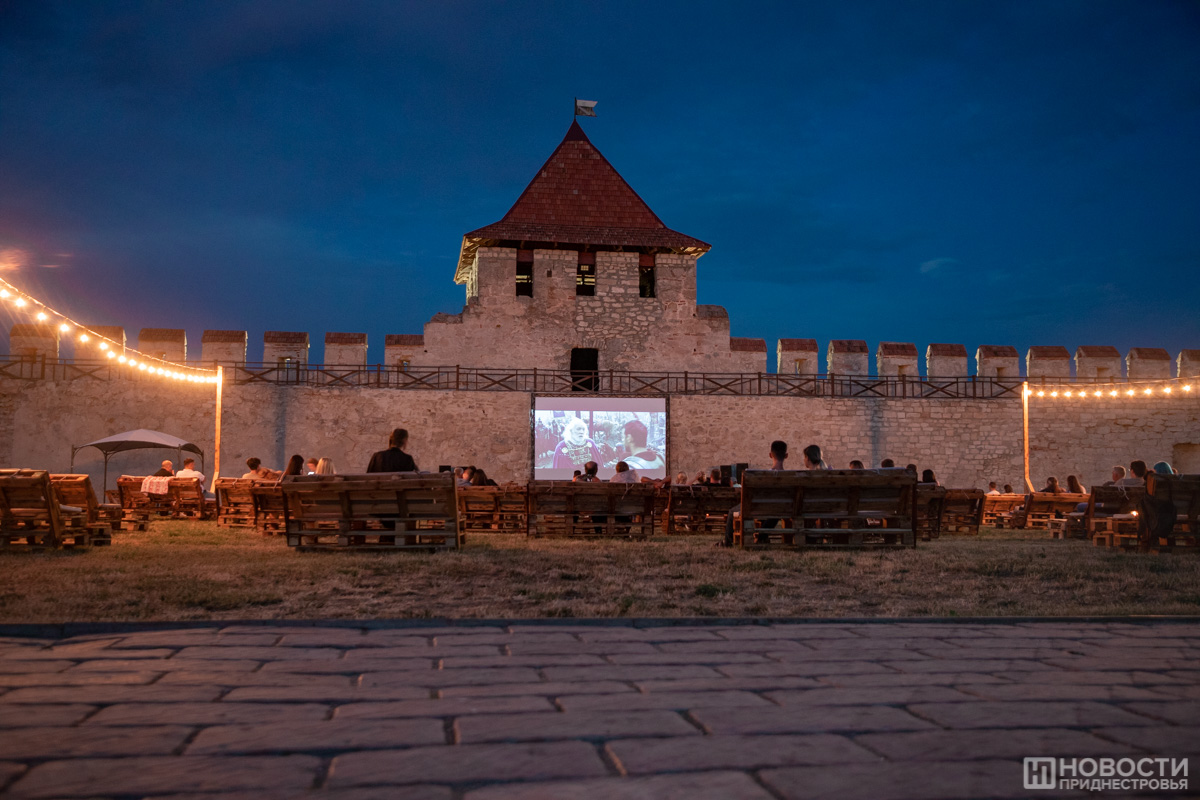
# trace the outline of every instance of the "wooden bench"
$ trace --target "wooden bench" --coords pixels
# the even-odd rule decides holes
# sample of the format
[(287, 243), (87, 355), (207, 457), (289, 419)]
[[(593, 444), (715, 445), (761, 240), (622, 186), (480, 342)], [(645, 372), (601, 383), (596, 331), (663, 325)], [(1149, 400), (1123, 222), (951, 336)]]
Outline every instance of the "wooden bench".
[(462, 533), (490, 533), (523, 534), (526, 530), (527, 492), (525, 486), (510, 483), (501, 486), (467, 487), (458, 487), (457, 494), (460, 521)]
[(1015, 514), (1023, 508), (1025, 501), (1025, 494), (1000, 494), (998, 495), (985, 495), (982, 511), (982, 525), (992, 527), (1006, 527)]
[(669, 488), (664, 530), (667, 535), (686, 534), (724, 534), (728, 512), (740, 503), (740, 490), (733, 487), (694, 485), (674, 485)]
[(1143, 486), (1093, 486), (1086, 511), (1076, 511), (1067, 515), (1066, 537), (1093, 539), (1097, 533), (1137, 536), (1138, 521), (1136, 511), (1145, 494)]
[(942, 503), (948, 490), (933, 483), (917, 483), (914, 522), (917, 534), (922, 541), (928, 541), (939, 538), (941, 530), (942, 516)]
[(972, 535), (978, 535), (982, 523), (985, 494), (983, 490), (975, 489), (946, 489), (941, 502), (941, 523), (940, 528), (942, 532)]
[(88, 513), (89, 524), (94, 525), (98, 536), (111, 536), (111, 532), (121, 530), (122, 512), (120, 504), (99, 503), (88, 474), (50, 474), (50, 481), (62, 505), (85, 508)]
[(284, 522), (288, 545), (301, 550), (331, 549), (380, 550), (436, 550), (459, 549), (461, 540), (454, 476), (450, 473), (374, 473), (376, 474), (288, 476), (280, 485), (284, 501)]
[(251, 493), (254, 516), (254, 525), (257, 531), (264, 535), (274, 535), (283, 533), (286, 529), (285, 520), (285, 508), (283, 492), (280, 483), (275, 481), (255, 482), (251, 487)]
[(144, 480), (144, 476), (131, 476), (121, 475), (117, 482), (122, 512), (122, 529), (145, 531), (152, 516), (165, 516), (171, 513), (170, 495), (153, 495), (143, 492), (141, 488)]
[(50, 479), (50, 474), (46, 470), (0, 469), (0, 550), (16, 547), (35, 548), (85, 547), (111, 543), (111, 529), (107, 522), (93, 522), (86, 507), (63, 505)]
[(740, 518), (735, 526), (735, 541), (739, 540), (745, 549), (775, 546), (827, 548), (916, 547), (914, 516), (916, 477), (904, 469), (870, 470), (773, 471), (749, 469), (744, 473), (741, 492)]
[(1011, 527), (1029, 530), (1048, 530), (1052, 520), (1065, 518), (1067, 514), (1074, 512), (1079, 505), (1089, 502), (1089, 494), (1071, 493), (1058, 494), (1035, 492), (1026, 496), (1022, 511), (1014, 513)]
[[(1136, 548), (1153, 553), (1176, 552), (1187, 552), (1200, 554), (1200, 475), (1160, 475), (1156, 473), (1148, 473), (1143, 501), (1139, 505), (1139, 530), (1136, 538), (1120, 533), (1105, 534), (1098, 532), (1093, 542), (1128, 549)], [(1147, 524), (1155, 505), (1174, 510), (1174, 522), (1170, 535), (1156, 534)]]
[(656, 488), (651, 484), (619, 484), (599, 482), (578, 483), (567, 481), (534, 481), (529, 484), (528, 499), (527, 535), (532, 538), (551, 537), (592, 538), (621, 538), (644, 539), (654, 535), (655, 521)]
[(211, 519), (215, 512), (215, 505), (213, 501), (206, 498), (200, 478), (172, 478), (168, 481), (169, 497), (171, 505), (172, 517), (179, 519), (191, 519), (204, 520)]
[(230, 478), (218, 478), (215, 483), (215, 491), (217, 499), (217, 525), (228, 527), (254, 527), (255, 523), (254, 501), (251, 490), (255, 483), (254, 479)]

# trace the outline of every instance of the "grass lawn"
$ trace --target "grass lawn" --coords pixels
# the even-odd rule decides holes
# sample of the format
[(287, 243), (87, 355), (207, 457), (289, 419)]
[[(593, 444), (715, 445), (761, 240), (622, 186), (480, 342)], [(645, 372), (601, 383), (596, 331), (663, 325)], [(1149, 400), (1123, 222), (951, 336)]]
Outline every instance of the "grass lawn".
[(0, 623), (32, 622), (292, 618), (798, 616), (988, 616), (1200, 614), (1200, 558), (1183, 555), (1143, 555), (1106, 551), (1082, 541), (1055, 541), (1042, 534), (985, 531), (980, 537), (949, 537), (908, 550), (885, 552), (748, 552), (713, 549), (713, 537), (683, 537), (646, 542), (530, 541), (518, 536), (476, 536), (458, 553), (297, 553), (278, 538), (264, 538), (250, 530), (221, 528), (210, 522), (155, 522), (149, 531), (117, 533), (112, 546), (85, 552), (0, 552)]

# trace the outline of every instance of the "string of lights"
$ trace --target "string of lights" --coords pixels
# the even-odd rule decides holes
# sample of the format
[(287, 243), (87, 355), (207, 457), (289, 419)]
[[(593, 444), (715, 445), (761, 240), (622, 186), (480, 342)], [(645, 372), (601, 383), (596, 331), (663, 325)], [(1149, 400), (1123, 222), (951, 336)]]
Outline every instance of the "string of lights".
[(1026, 387), (1024, 391), (1025, 396), (1058, 400), (1104, 400), (1138, 398), (1164, 398), (1193, 396), (1193, 385), (1185, 379), (1174, 379), (1167, 381), (1141, 382), (1133, 384), (1078, 385), (1038, 385), (1034, 387)]
[(139, 372), (181, 382), (198, 383), (216, 383), (219, 379), (216, 371), (176, 363), (149, 355), (115, 341), (57, 311), (31, 295), (21, 290), (6, 280), (0, 278), (0, 300), (18, 312), (28, 314), (38, 323), (56, 326), (60, 334), (71, 335), (77, 344), (96, 348), (100, 357)]

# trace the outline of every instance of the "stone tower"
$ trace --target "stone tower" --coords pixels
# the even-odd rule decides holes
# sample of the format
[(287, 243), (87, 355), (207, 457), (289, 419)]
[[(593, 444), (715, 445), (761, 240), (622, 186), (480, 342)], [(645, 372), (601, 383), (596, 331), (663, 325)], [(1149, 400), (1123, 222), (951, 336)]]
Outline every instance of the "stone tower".
[(604, 370), (726, 372), (766, 371), (766, 345), (762, 340), (731, 339), (726, 309), (696, 304), (696, 263), (711, 246), (667, 227), (595, 147), (575, 121), (561, 142), (501, 221), (465, 234), (454, 281), (466, 287), (466, 305), (460, 314), (437, 314), (425, 327), (421, 350), (412, 354), (413, 364), (477, 367)]

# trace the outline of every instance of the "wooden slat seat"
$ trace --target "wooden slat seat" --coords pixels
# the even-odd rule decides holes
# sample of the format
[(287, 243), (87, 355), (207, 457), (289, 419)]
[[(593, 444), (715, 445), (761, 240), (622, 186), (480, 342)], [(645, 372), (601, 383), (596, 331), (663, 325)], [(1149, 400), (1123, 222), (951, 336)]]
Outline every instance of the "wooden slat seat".
[(914, 510), (916, 489), (916, 477), (904, 469), (871, 470), (772, 471), (748, 470), (743, 475), (739, 520), (735, 527), (735, 538), (746, 548), (775, 546), (833, 548), (893, 547), (915, 546)]
[(215, 508), (213, 501), (206, 499), (200, 478), (171, 478), (168, 482), (169, 495), (173, 517), (203, 520), (210, 519)]
[(133, 476), (121, 475), (117, 482), (122, 510), (122, 528), (126, 530), (146, 530), (149, 520), (154, 516), (165, 516), (171, 514), (171, 504), (169, 495), (151, 495), (142, 491), (144, 476)]
[[(1143, 548), (1155, 552), (1183, 551), (1200, 554), (1200, 475), (1162, 475), (1155, 473), (1147, 473), (1145, 497), (1141, 505), (1140, 524), (1139, 532)], [(1175, 518), (1171, 534), (1167, 536), (1157, 535), (1147, 526), (1148, 518), (1155, 505), (1175, 510)]]
[(93, 532), (97, 529), (90, 524), (87, 507), (63, 505), (51, 482), (49, 472), (44, 470), (0, 469), (0, 548), (24, 547), (35, 548), (86, 547), (95, 544), (108, 544), (111, 537), (102, 535), (93, 540)]
[(281, 484), (277, 481), (268, 481), (260, 482), (254, 481), (250, 489), (251, 493), (253, 508), (254, 527), (263, 535), (274, 535), (283, 533), (285, 529), (284, 499)]
[(1025, 501), (1025, 495), (1021, 494), (1009, 493), (1011, 494), (985, 495), (982, 512), (982, 525), (994, 527), (1008, 527), (1015, 514), (1023, 508)]
[(217, 499), (217, 524), (226, 527), (253, 527), (255, 523), (254, 502), (251, 490), (255, 483), (254, 479), (233, 478), (217, 478), (214, 486)]
[(708, 534), (724, 532), (728, 511), (740, 503), (740, 490), (732, 487), (695, 485), (672, 485), (669, 490), (665, 529), (667, 535), (684, 534)]
[(1098, 533), (1121, 533), (1137, 536), (1137, 517), (1135, 512), (1145, 495), (1145, 488), (1141, 486), (1093, 486), (1091, 492), (1091, 496), (1082, 520), (1083, 536), (1090, 539)]
[(451, 473), (376, 473), (353, 475), (317, 475), (288, 477), (279, 485), (284, 501), (284, 521), (288, 544), (299, 549), (361, 549), (388, 550), (415, 549), (459, 549), (461, 541), (454, 477)]
[(92, 532), (93, 544), (111, 544), (111, 535), (114, 530), (119, 530), (122, 517), (122, 510), (119, 504), (99, 504), (88, 474), (51, 474), (50, 480), (62, 506), (85, 508), (87, 515), (87, 523)]
[(982, 524), (985, 493), (978, 489), (951, 489), (947, 488), (941, 502), (941, 523), (940, 528), (942, 532), (960, 534), (977, 535)]
[(914, 522), (918, 537), (923, 541), (929, 541), (940, 537), (943, 515), (943, 502), (948, 490), (933, 483), (917, 483)]
[(498, 486), (458, 487), (457, 496), (462, 533), (492, 533), (523, 534), (526, 529), (527, 497), (526, 487), (513, 483)]
[(1079, 505), (1089, 502), (1089, 495), (1081, 493), (1067, 493), (1059, 494), (1035, 492), (1027, 495), (1021, 511), (1014, 514), (1012, 528), (1049, 530), (1051, 520), (1064, 518), (1068, 514), (1075, 511)]
[(534, 481), (529, 484), (527, 530), (529, 537), (610, 538), (644, 539), (653, 535), (655, 527), (656, 489), (653, 484), (628, 484), (595, 482), (579, 483), (567, 481)]

